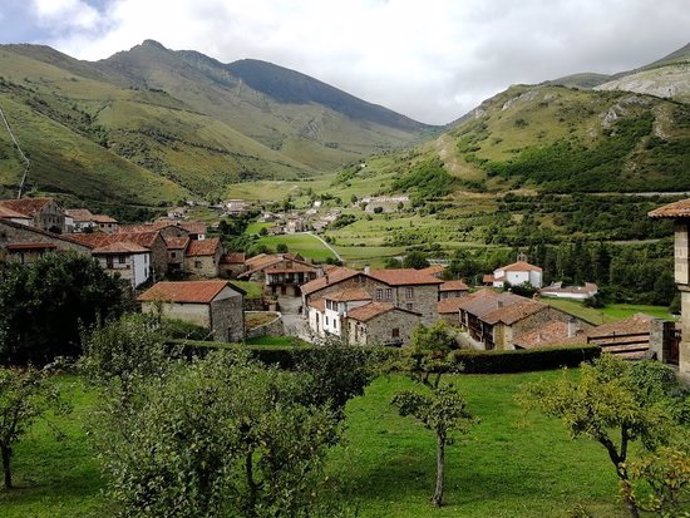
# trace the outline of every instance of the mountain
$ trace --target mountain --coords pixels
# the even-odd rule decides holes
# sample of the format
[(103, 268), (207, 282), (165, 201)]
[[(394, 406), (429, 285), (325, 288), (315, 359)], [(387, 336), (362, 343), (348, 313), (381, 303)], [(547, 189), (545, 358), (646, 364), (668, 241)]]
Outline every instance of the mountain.
[[(146, 205), (169, 202), (190, 194), (203, 195), (224, 192), (227, 184), (252, 179), (294, 179), (317, 175), (373, 153), (392, 150), (422, 140), (433, 128), (354, 97), (306, 75), (265, 62), (247, 60), (226, 64), (194, 51), (173, 51), (154, 41), (150, 40), (98, 62), (79, 61), (44, 45), (0, 45), (0, 104), (32, 164), (28, 183), (38, 191), (71, 195), (89, 200), (120, 199)], [(6, 193), (14, 189), (22, 167), (3, 127), (0, 133), (0, 189)], [(63, 136), (59, 139), (51, 138), (54, 132)]]

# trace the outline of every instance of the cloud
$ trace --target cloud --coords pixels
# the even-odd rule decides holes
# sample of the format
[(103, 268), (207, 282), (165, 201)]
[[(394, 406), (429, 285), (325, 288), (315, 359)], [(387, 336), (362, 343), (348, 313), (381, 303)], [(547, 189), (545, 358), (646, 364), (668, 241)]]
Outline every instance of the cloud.
[(690, 14), (685, 0), (457, 0), (251, 0), (89, 0), (33, 0), (38, 19), (46, 26), (46, 42), (71, 55), (86, 59), (99, 59), (131, 47), (150, 37), (172, 49), (196, 49), (224, 62), (250, 57), (266, 60), (304, 72), (374, 103), (379, 103), (425, 122), (446, 123), (465, 113), (487, 97), (517, 82), (537, 82), (576, 72), (591, 71), (610, 73), (645, 64), (687, 43)]

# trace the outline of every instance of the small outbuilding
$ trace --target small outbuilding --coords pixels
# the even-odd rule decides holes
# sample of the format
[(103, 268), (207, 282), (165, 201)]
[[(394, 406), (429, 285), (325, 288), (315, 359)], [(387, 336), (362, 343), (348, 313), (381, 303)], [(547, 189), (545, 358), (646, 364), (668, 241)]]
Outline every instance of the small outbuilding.
[(207, 328), (212, 334), (214, 340), (224, 342), (234, 342), (243, 340), (245, 335), (243, 308), (244, 290), (223, 280), (207, 280), (201, 281), (159, 282), (138, 297), (138, 301), (142, 304), (142, 313), (153, 313), (160, 311), (163, 317), (177, 319)]

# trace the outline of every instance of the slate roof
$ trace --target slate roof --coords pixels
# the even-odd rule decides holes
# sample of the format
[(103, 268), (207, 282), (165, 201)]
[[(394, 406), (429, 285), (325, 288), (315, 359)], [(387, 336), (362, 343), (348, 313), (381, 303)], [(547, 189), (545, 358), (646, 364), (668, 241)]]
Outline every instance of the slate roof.
[(214, 256), (220, 247), (220, 238), (208, 238), (210, 239), (198, 240), (192, 240), (190, 241), (186, 251), (186, 256), (191, 257)]
[(420, 270), (410, 269), (384, 269), (370, 272), (369, 277), (376, 279), (390, 286), (428, 285), (434, 284), (439, 285), (445, 282), (429, 274)]
[(138, 300), (142, 302), (153, 301), (188, 303), (211, 303), (215, 298), (225, 287), (229, 286), (228, 281), (218, 280), (206, 280), (203, 281), (159, 282), (139, 296)]
[(648, 216), (652, 218), (690, 218), (690, 199), (686, 199), (678, 201), (663, 206), (649, 212)]

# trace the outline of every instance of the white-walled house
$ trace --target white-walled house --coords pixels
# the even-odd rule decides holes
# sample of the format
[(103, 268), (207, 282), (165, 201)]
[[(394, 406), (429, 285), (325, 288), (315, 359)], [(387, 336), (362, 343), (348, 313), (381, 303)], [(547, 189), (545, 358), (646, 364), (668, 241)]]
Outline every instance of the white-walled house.
[(132, 288), (136, 288), (140, 285), (148, 280), (151, 275), (151, 251), (147, 248), (132, 242), (124, 241), (126, 242), (117, 242), (92, 249), (92, 255), (101, 265), (107, 272), (112, 274), (117, 273), (124, 279), (128, 280)]
[(495, 269), (492, 275), (488, 275), (484, 276), (484, 283), (497, 288), (503, 288), (507, 283), (513, 286), (520, 285), (527, 283), (538, 289), (542, 287), (543, 283), (543, 269), (524, 261), (517, 261), (517, 262)]
[(325, 304), (324, 313), (324, 321), (323, 330), (326, 335), (330, 334), (338, 337), (342, 337), (342, 319), (347, 316), (348, 312), (353, 309), (367, 304), (373, 299), (364, 289), (358, 288), (353, 289), (346, 289), (340, 292), (329, 294), (324, 297)]
[(585, 283), (584, 286), (563, 286), (561, 282), (557, 282), (541, 289), (540, 294), (547, 297), (561, 298), (577, 300), (584, 300), (595, 296), (598, 292), (598, 286), (594, 283)]

